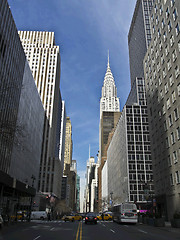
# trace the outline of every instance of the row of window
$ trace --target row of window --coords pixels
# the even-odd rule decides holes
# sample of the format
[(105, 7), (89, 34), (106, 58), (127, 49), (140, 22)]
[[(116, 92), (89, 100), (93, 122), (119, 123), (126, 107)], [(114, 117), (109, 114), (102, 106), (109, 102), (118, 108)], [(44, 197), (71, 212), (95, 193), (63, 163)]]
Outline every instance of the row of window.
[(177, 184), (179, 184), (180, 182), (180, 172), (178, 171), (176, 171), (174, 177), (172, 173), (170, 176), (170, 184), (173, 185), (176, 183)]
[(138, 125), (133, 125), (135, 126), (131, 125), (127, 125), (127, 131), (139, 131), (148, 132), (149, 130), (149, 126), (147, 125), (142, 125), (144, 126)]
[(147, 114), (147, 109), (145, 108), (128, 108), (127, 106), (126, 111), (127, 114), (133, 114), (131, 113), (137, 114), (141, 114), (139, 113), (143, 114)]
[(136, 160), (144, 160), (144, 159), (148, 161), (149, 160), (151, 160), (151, 154), (147, 154), (145, 155), (141, 154), (137, 154), (135, 157), (135, 154), (128, 154), (128, 160), (135, 160), (135, 158), (136, 156)]
[(136, 170), (136, 168), (139, 170), (144, 170), (144, 167), (145, 167), (146, 170), (152, 170), (152, 164), (147, 164), (144, 166), (144, 164), (136, 164), (138, 165), (133, 164), (129, 164), (129, 170)]
[(129, 143), (128, 148), (128, 150), (131, 151), (135, 151), (136, 148), (136, 151), (144, 151), (142, 150), (146, 151), (150, 151), (151, 149), (150, 145), (142, 145), (144, 146), (140, 145), (136, 145), (132, 144), (131, 146)]
[(179, 126), (176, 130), (176, 135), (173, 131), (172, 133), (171, 131), (170, 140), (168, 136), (166, 139), (166, 147), (169, 148), (170, 146), (170, 142), (171, 140), (171, 144), (174, 145), (176, 141), (180, 140), (180, 129)]
[[(177, 151), (173, 151), (172, 157), (170, 154), (168, 157), (168, 166), (172, 166), (172, 161), (175, 165), (178, 161), (178, 155)], [(179, 152), (180, 154), (180, 149)]]
[[(164, 129), (166, 132), (168, 128), (167, 123), (167, 121), (170, 128), (173, 124), (173, 116), (171, 113), (168, 117), (168, 119), (164, 121)], [(178, 109), (175, 109), (174, 112), (174, 121), (177, 121), (179, 118)]]
[(146, 174), (146, 176), (144, 175), (145, 174), (141, 174), (137, 173), (139, 174), (133, 173), (132, 175), (130, 172), (129, 176), (129, 180), (137, 180), (138, 179), (140, 181), (145, 180), (145, 178), (145, 176), (147, 181), (148, 180), (149, 181), (153, 180), (153, 175), (151, 174)]

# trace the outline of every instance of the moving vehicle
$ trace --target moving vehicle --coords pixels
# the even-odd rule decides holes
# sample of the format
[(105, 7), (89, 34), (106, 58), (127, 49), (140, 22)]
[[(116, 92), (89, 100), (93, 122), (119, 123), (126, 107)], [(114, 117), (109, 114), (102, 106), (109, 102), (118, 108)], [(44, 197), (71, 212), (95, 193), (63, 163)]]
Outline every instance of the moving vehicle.
[(82, 216), (80, 214), (76, 213), (74, 216), (74, 220), (78, 220), (78, 221), (82, 220)]
[(92, 223), (97, 224), (97, 217), (95, 213), (90, 212), (86, 214), (85, 219), (85, 224), (89, 223), (88, 222)]
[(64, 222), (69, 221), (74, 222), (75, 220), (75, 215), (74, 214), (70, 214), (68, 215), (64, 215), (62, 218), (62, 220), (66, 221)]
[(47, 219), (47, 212), (45, 211), (32, 211), (31, 214), (31, 219), (34, 220), (40, 219), (41, 220)]
[(123, 203), (112, 207), (113, 217), (113, 221), (121, 223), (132, 223), (136, 224), (138, 220), (137, 212), (137, 208), (136, 204), (132, 203)]
[(107, 221), (112, 220), (112, 215), (109, 213), (101, 213), (103, 214), (99, 214), (97, 217), (98, 220), (103, 220)]

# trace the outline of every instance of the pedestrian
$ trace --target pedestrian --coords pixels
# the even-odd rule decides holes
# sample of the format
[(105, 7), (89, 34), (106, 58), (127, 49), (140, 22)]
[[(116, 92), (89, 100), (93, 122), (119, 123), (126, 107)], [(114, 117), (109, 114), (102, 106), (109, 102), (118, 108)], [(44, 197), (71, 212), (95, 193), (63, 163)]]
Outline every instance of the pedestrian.
[(48, 211), (48, 221), (51, 221), (50, 211), (49, 213)]

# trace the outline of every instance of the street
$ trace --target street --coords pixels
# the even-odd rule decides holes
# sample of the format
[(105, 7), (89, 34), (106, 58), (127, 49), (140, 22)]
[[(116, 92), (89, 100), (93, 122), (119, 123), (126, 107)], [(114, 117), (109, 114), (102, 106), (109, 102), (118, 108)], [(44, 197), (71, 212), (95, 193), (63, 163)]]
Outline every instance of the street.
[(60, 240), (58, 239), (65, 240), (121, 240), (167, 240), (180, 239), (180, 229), (177, 229), (169, 227), (160, 228), (147, 225), (139, 224), (135, 225), (119, 224), (112, 222), (106, 222), (100, 221), (96, 224), (98, 225), (90, 224), (85, 225), (84, 221), (69, 222), (57, 221), (50, 221), (52, 222), (44, 221), (33, 221), (29, 223), (25, 222), (3, 227), (0, 231), (0, 240), (17, 240), (21, 239), (30, 240)]

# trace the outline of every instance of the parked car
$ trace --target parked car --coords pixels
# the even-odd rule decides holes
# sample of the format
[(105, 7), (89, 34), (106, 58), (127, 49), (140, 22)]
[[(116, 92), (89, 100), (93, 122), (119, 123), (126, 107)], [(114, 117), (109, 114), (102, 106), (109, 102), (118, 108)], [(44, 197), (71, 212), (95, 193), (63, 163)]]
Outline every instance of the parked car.
[(31, 214), (31, 219), (33, 220), (37, 220), (38, 219), (43, 220), (47, 219), (47, 212), (45, 211), (32, 211)]
[(3, 224), (3, 219), (1, 215), (0, 216), (0, 228), (2, 228)]
[(63, 220), (66, 222), (67, 221), (69, 221), (74, 222), (75, 220), (75, 215), (74, 214), (70, 214), (68, 215), (64, 215), (62, 219)]
[(85, 224), (89, 223), (88, 222), (92, 223), (97, 224), (97, 217), (95, 213), (89, 212), (91, 213), (87, 213), (85, 219)]

